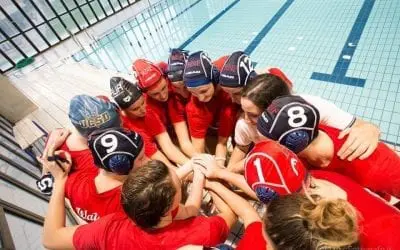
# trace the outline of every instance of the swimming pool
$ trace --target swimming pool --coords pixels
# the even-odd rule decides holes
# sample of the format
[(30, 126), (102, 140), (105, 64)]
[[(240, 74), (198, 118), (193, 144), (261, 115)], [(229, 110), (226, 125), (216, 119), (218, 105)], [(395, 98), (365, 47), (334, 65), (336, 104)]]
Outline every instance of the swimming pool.
[(250, 54), (253, 61), (257, 63), (257, 68), (264, 68), (268, 66), (279, 66), (293, 81), (297, 92), (319, 95), (332, 101), (342, 108), (381, 127), (383, 140), (400, 147), (400, 1), (396, 0), (379, 1), (375, 0), (322, 0), (316, 1), (302, 0), (167, 0), (158, 3), (133, 19), (125, 22), (108, 33), (88, 48), (74, 55), (75, 60), (85, 62), (99, 67), (129, 72), (131, 63), (135, 58), (144, 57), (154, 61), (167, 59), (169, 48), (180, 47), (191, 51), (204, 50), (214, 59), (237, 50), (243, 50)]

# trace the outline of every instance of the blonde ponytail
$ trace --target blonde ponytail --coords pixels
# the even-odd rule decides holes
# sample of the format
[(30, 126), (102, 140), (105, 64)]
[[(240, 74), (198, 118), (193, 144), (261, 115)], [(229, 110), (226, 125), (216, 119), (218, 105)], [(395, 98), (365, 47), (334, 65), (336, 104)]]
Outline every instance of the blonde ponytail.
[(333, 200), (322, 199), (318, 196), (314, 195), (307, 197), (303, 194), (292, 194), (287, 196), (283, 196), (278, 199), (271, 202), (268, 207), (265, 219), (265, 229), (277, 249), (342, 249), (357, 248), (359, 244), (357, 217), (357, 213), (353, 206), (345, 200), (339, 199), (331, 199)]
[(339, 248), (351, 245), (358, 241), (358, 234), (357, 213), (353, 206), (346, 201), (341, 199), (336, 199), (330, 200), (316, 198), (318, 199), (315, 203), (304, 201), (300, 209), (300, 215), (305, 219), (307, 228), (312, 234), (315, 239), (319, 240), (318, 248)]

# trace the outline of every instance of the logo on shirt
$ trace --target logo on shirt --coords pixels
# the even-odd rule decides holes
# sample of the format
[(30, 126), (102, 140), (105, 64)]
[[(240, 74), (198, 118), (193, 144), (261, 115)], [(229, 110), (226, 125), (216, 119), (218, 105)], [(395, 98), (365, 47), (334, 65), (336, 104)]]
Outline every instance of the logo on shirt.
[(90, 214), (89, 215), (87, 210), (84, 210), (80, 208), (76, 208), (76, 211), (79, 217), (86, 221), (88, 221), (93, 222), (99, 219), (101, 217), (96, 213)]

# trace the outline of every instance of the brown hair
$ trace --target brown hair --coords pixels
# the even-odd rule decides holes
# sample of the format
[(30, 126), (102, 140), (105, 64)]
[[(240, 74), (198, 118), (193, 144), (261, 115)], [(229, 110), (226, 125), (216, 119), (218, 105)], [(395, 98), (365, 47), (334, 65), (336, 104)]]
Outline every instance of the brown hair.
[(269, 205), (264, 219), (265, 223), (265, 229), (274, 244), (276, 249), (308, 249), (312, 250), (317, 249), (346, 249), (359, 247), (358, 236), (357, 213), (351, 204), (344, 200), (340, 199), (330, 200), (326, 199), (322, 199), (314, 194), (311, 198), (317, 201), (312, 201), (303, 194), (293, 194), (291, 195), (283, 196), (278, 199), (272, 201)]
[(133, 170), (128, 176), (122, 187), (121, 198), (121, 203), (126, 214), (139, 226), (144, 229), (151, 229), (159, 223), (162, 217), (166, 214), (173, 204), (174, 198), (177, 191), (170, 175), (168, 167), (162, 161), (153, 160), (141, 167)]
[(268, 73), (264, 73), (256, 76), (255, 78), (251, 79), (247, 85), (243, 88), (242, 93), (242, 97), (246, 97), (256, 105), (260, 110), (264, 110), (271, 104), (273, 100), (280, 96), (288, 95), (290, 94), (290, 90), (287, 84), (280, 78), (274, 75)]

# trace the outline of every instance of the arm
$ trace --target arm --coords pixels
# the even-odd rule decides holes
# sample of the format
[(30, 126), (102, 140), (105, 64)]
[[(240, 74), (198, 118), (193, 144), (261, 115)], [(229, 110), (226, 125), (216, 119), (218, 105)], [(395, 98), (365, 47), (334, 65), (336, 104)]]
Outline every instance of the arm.
[(193, 171), (193, 164), (192, 160), (190, 160), (187, 162), (182, 166), (176, 169), (175, 167), (175, 171), (178, 176), (180, 180), (182, 180)]
[(225, 166), (227, 150), (227, 137), (223, 137), (219, 136), (218, 139), (218, 141), (216, 147), (215, 155), (217, 162), (219, 165), (224, 167)]
[(245, 179), (244, 176), (236, 173), (234, 173), (226, 169), (221, 169), (217, 174), (217, 178), (218, 178), (227, 182), (239, 188), (249, 196), (255, 200), (259, 200), (258, 199), (254, 191), (250, 188)]
[(234, 173), (243, 174), (244, 172), (244, 164), (246, 159), (245, 158), (231, 166), (228, 170)]
[(238, 195), (229, 190), (224, 186), (220, 183), (216, 182), (209, 182), (206, 187), (214, 192), (227, 203), (231, 210), (232, 209), (234, 213), (240, 217), (243, 221), (246, 228), (250, 224), (256, 221), (262, 221), (258, 214), (256, 210), (251, 206), (249, 202), (248, 202)]
[(189, 160), (173, 143), (170, 138), (167, 132), (163, 132), (155, 137), (159, 145), (164, 153), (168, 158), (170, 160), (178, 164), (182, 165)]
[[(54, 177), (55, 181), (53, 192), (49, 204), (47, 213), (44, 224), (43, 233), (43, 244), (46, 248), (57, 249), (73, 249), (73, 236), (76, 230), (80, 226), (70, 227), (65, 227), (65, 204), (64, 195), (67, 176), (71, 166), (71, 158), (69, 154), (65, 154), (69, 163), (59, 163), (63, 166), (64, 172), (54, 161), (48, 162), (47, 157), (54, 155), (54, 147), (48, 150), (48, 154), (45, 158), (44, 163)], [(55, 153), (56, 155), (60, 153), (60, 151)]]
[(249, 149), (249, 146), (246, 146), (236, 145), (230, 158), (227, 168), (232, 171), (235, 172), (237, 172), (233, 170), (236, 169), (236, 164), (240, 162), (240, 164), (245, 157)]
[[(212, 191), (210, 191), (211, 197), (212, 195), (213, 202), (216, 207), (220, 213), (216, 215), (223, 219), (227, 225), (230, 230), (236, 222), (237, 221), (237, 217), (228, 204), (218, 196), (218, 194)], [(209, 181), (206, 181), (206, 186), (208, 185), (207, 182)]]
[(195, 149), (197, 153), (204, 153), (205, 151), (205, 138), (197, 138), (191, 137), (192, 142), (193, 146)]
[(351, 126), (355, 119), (353, 115), (343, 110), (338, 107), (333, 103), (318, 96), (300, 94), (301, 98), (302, 97), (309, 103), (316, 107), (319, 112), (320, 116), (320, 124), (326, 125), (332, 127), (342, 130), (347, 128), (347, 127)]
[(197, 152), (190, 139), (190, 138), (187, 125), (185, 121), (183, 121), (181, 122), (175, 123), (173, 124), (176, 135), (177, 135), (180, 147), (185, 154), (190, 157), (192, 157), (197, 154)]
[(180, 207), (176, 217), (176, 219), (181, 220), (198, 215), (201, 204), (204, 185), (204, 183), (205, 179), (203, 174), (199, 170), (195, 170), (193, 179), (192, 188), (191, 192), (184, 206), (180, 204)]
[(351, 161), (357, 158), (362, 160), (367, 158), (374, 152), (378, 145), (380, 133), (379, 128), (370, 123), (357, 118), (341, 109), (331, 102), (317, 96), (301, 95), (305, 100), (315, 106), (320, 113), (320, 123), (342, 130), (339, 136), (339, 140), (348, 134), (346, 141), (338, 152), (338, 156), (342, 159), (346, 159)]
[(193, 158), (194, 163), (197, 163), (196, 166), (202, 166), (199, 168), (207, 178), (214, 179), (220, 179), (225, 181), (241, 189), (248, 195), (253, 199), (258, 200), (257, 196), (254, 192), (248, 185), (243, 175), (237, 174), (232, 172), (227, 169), (219, 167), (213, 158), (209, 155), (203, 155), (198, 157)]
[(176, 169), (176, 165), (175, 167), (168, 159), (161, 151), (158, 150), (149, 158), (153, 160), (157, 160), (161, 161), (169, 167), (173, 169)]
[[(50, 133), (48, 137), (41, 157), (37, 159), (39, 162), (43, 164), (44, 157), (48, 155), (49, 147), (53, 147), (57, 149), (64, 143), (66, 139), (70, 134), (71, 133), (68, 129), (64, 129), (60, 128), (52, 131)], [(42, 174), (46, 174), (48, 171), (45, 167), (43, 165)]]
[(347, 159), (349, 162), (357, 158), (363, 160), (367, 158), (374, 152), (377, 147), (379, 142), (380, 132), (379, 128), (373, 124), (362, 120), (357, 118), (354, 123), (351, 127), (344, 130), (339, 134), (339, 139), (341, 139), (347, 135), (348, 136), (345, 142), (340, 149), (337, 154), (341, 159)]

